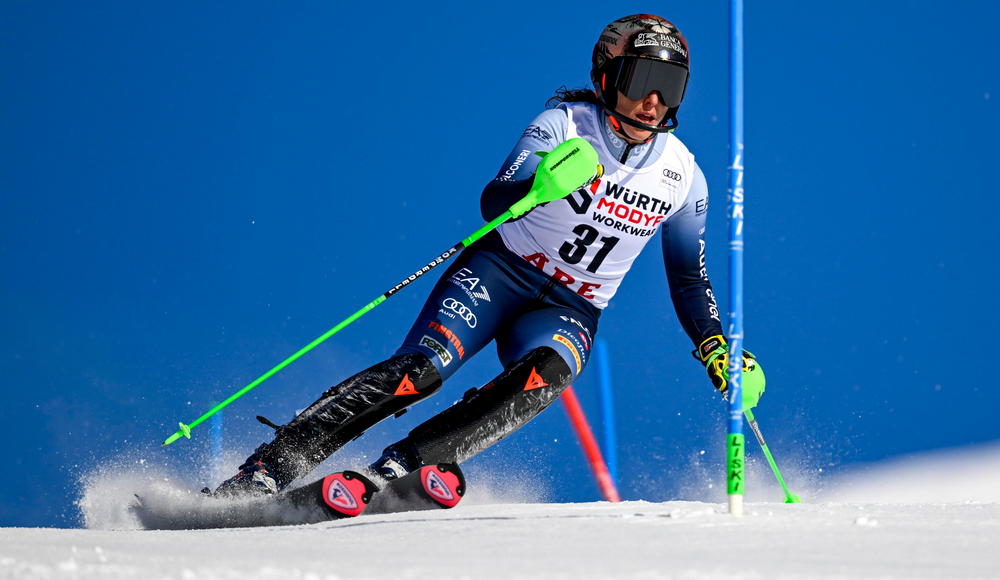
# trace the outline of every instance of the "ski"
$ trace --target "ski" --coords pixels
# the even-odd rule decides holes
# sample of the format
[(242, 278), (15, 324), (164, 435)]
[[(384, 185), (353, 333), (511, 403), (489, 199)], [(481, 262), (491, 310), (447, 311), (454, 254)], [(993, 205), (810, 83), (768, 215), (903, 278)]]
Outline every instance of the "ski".
[(355, 471), (336, 472), (306, 485), (268, 497), (240, 500), (202, 496), (164, 501), (136, 496), (136, 501), (130, 508), (144, 528), (164, 530), (252, 527), (309, 524), (369, 514), (377, 514), (451, 508), (458, 504), (465, 492), (465, 478), (457, 464), (426, 465), (401, 478), (390, 481), (381, 489), (367, 477)]

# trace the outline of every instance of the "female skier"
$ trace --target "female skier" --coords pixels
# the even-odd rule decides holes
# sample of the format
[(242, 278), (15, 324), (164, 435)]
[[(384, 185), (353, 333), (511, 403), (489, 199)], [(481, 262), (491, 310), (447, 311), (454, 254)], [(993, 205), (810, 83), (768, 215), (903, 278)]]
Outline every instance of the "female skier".
[[(537, 152), (550, 152), (569, 138), (580, 137), (593, 146), (606, 173), (563, 198), (537, 207), (519, 219), (510, 220), (463, 252), (437, 283), (396, 355), (330, 388), (288, 424), (277, 428), (273, 442), (261, 444), (233, 476), (215, 491), (223, 495), (259, 495), (276, 493), (378, 422), (433, 394), (460, 366), (494, 339), (504, 369), (490, 384), (469, 391), (451, 407), (413, 429), (405, 438), (389, 446), (367, 471), (383, 480), (395, 479), (425, 464), (461, 463), (520, 428), (552, 403), (587, 364), (601, 313), (639, 253), (660, 228), (666, 274), (675, 311), (716, 389), (726, 391), (728, 350), (705, 264), (704, 232), (708, 202), (707, 181), (685, 145), (673, 133), (689, 76), (688, 44), (678, 28), (663, 18), (643, 13), (615, 20), (603, 29), (593, 51), (591, 75), (593, 90), (559, 90), (553, 99), (558, 105), (541, 113), (524, 131), (494, 180), (481, 193), (482, 216), (490, 221), (525, 196), (544, 170)], [(744, 405), (754, 407), (764, 389), (763, 372), (750, 353), (744, 353)]]

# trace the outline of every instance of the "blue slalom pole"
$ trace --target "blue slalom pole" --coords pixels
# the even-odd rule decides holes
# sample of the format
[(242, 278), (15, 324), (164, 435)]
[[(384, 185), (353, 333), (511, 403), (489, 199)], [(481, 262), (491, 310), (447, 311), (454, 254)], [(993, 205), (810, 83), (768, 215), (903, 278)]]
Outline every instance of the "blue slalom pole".
[(742, 345), (744, 336), (743, 321), (743, 268), (744, 246), (743, 236), (744, 216), (744, 196), (743, 179), (744, 175), (743, 104), (744, 93), (743, 76), (743, 0), (730, 0), (730, 155), (728, 201), (729, 231), (729, 294), (730, 306), (729, 311), (730, 325), (728, 335), (730, 351), (728, 369), (729, 381), (728, 385), (729, 409), (727, 447), (727, 489), (729, 510), (732, 515), (738, 517), (743, 515), (745, 451), (743, 428), (742, 395)]
[[(223, 413), (219, 412), (211, 417), (210, 428), (210, 447), (211, 465), (214, 472), (221, 469), (223, 464), (223, 456), (222, 458), (223, 448), (222, 442), (223, 436)], [(217, 472), (212, 474), (218, 476)]]
[(604, 339), (597, 339), (594, 346), (599, 374), (604, 440), (604, 450), (609, 472), (616, 486), (618, 482), (618, 466), (616, 432), (611, 371), (607, 347)]

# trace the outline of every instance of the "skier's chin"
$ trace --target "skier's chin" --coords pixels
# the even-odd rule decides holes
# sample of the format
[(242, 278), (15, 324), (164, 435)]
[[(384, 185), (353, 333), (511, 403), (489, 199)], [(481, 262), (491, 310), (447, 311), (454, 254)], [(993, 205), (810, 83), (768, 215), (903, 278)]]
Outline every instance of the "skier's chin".
[[(621, 128), (621, 132), (628, 140), (638, 142), (645, 142), (654, 132), (636, 128), (622, 122)], [(641, 119), (629, 114), (628, 118), (641, 123), (652, 124), (646, 120)], [(650, 116), (654, 122), (656, 120)]]

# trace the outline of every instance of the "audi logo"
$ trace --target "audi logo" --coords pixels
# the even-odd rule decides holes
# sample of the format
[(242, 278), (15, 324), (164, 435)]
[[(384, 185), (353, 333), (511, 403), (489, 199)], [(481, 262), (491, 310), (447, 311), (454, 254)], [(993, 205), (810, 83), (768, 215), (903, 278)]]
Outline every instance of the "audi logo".
[(663, 169), (663, 176), (678, 182), (682, 179), (681, 175), (677, 172), (673, 171), (669, 169)]
[(461, 302), (453, 298), (448, 298), (443, 301), (442, 306), (447, 309), (455, 313), (466, 322), (470, 328), (475, 328), (477, 324), (477, 319), (474, 313), (465, 305)]

